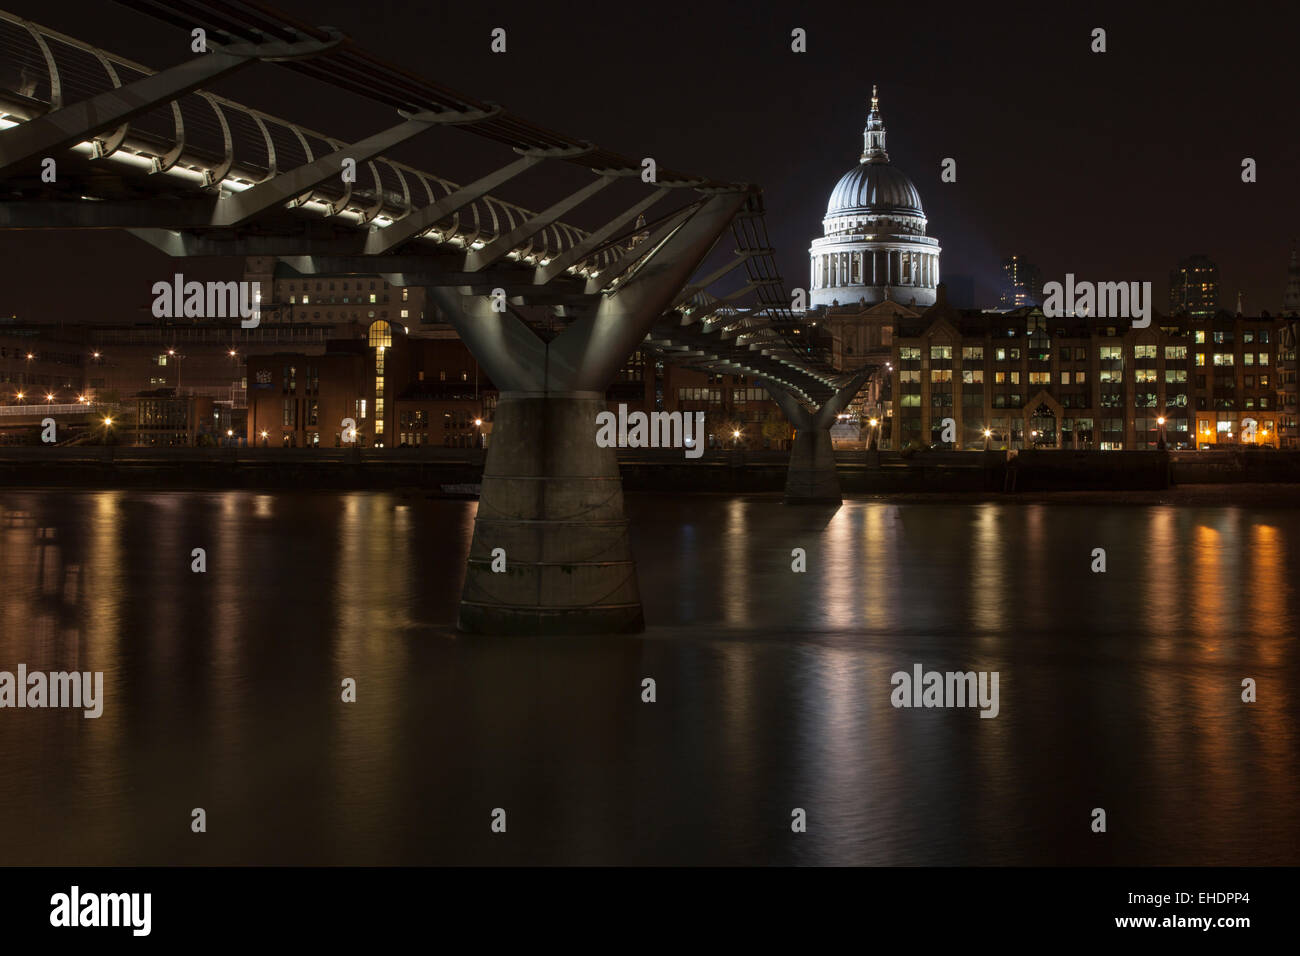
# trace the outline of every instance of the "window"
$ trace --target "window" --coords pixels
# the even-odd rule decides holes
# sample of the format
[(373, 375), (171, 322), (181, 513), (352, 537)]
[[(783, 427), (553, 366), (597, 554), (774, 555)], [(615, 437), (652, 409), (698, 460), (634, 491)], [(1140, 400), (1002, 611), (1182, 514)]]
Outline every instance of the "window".
[(1157, 346), (1153, 345), (1139, 345), (1135, 347), (1135, 358), (1138, 359), (1148, 358), (1153, 359), (1157, 357)]
[(1197, 352), (1195, 356), (1195, 365), (1198, 367), (1204, 367), (1206, 363), (1206, 353), (1202, 352)]
[(164, 354), (157, 355), (157, 366), (167, 366), (168, 355)]
[(1060, 372), (1060, 384), (1064, 386), (1065, 385), (1069, 385), (1071, 380), (1071, 373), (1067, 371)]
[(1194, 333), (1194, 342), (1197, 344), (1204, 344), (1206, 341), (1206, 334), (1203, 330), (1199, 330)]
[(1185, 360), (1187, 356), (1187, 350), (1186, 346), (1165, 346), (1165, 356), (1166, 360)]
[(983, 346), (979, 347), (963, 347), (962, 352), (962, 356), (963, 360), (983, 360)]
[(282, 426), (292, 428), (296, 427), (296, 401), (293, 399), (286, 399), (283, 401), (282, 414)]
[(1165, 379), (1166, 383), (1186, 383), (1187, 379), (1187, 374), (1186, 370), (1181, 370), (1167, 369), (1165, 373)]
[(1087, 379), (1087, 371), (1076, 371), (1075, 376), (1075, 384), (1085, 384)]
[(1051, 377), (1050, 372), (1029, 372), (1029, 385), (1051, 385)]
[(1214, 355), (1214, 366), (1232, 366), (1234, 363), (1234, 357), (1233, 353), (1216, 352)]
[(952, 350), (951, 346), (931, 346), (930, 351), (930, 356), (932, 360), (939, 359), (952, 359)]
[(1122, 359), (1122, 346), (1101, 346), (1099, 349), (1099, 357), (1101, 361), (1118, 361)]
[(962, 371), (962, 381), (964, 385), (983, 384), (983, 369), (967, 369)]
[(921, 356), (921, 351), (919, 347), (900, 347), (899, 352), (900, 361), (915, 360), (920, 360)]

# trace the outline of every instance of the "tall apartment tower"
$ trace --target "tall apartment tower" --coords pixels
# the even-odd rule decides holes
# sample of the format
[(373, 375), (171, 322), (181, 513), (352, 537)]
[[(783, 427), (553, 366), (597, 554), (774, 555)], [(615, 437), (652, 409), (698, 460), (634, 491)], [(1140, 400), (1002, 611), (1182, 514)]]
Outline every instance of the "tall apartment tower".
[(1170, 275), (1170, 314), (1202, 318), (1213, 317), (1218, 310), (1219, 294), (1218, 266), (1206, 256), (1197, 254), (1180, 261)]
[(1003, 260), (1001, 264), (1002, 279), (999, 297), (999, 307), (1012, 309), (1032, 305), (1042, 305), (1042, 282), (1040, 270), (1022, 257), (1013, 255)]

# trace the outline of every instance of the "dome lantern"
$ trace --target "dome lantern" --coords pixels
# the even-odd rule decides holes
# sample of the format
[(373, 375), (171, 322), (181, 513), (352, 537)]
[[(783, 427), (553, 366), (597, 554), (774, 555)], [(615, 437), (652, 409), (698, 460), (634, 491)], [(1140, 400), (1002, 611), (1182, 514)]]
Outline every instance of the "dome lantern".
[(879, 103), (876, 86), (873, 84), (870, 110), (867, 125), (864, 130), (864, 150), (861, 157), (860, 162), (865, 163), (889, 163), (889, 158), (885, 146), (886, 131), (879, 109)]

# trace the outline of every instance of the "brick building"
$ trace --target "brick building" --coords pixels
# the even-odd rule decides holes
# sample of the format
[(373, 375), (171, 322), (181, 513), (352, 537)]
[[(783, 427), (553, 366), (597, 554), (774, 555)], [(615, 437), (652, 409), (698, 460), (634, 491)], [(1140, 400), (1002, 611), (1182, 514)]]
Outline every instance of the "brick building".
[(890, 383), (892, 423), (886, 434), (893, 448), (942, 442), (945, 418), (956, 424), (956, 448), (984, 448), (986, 429), (992, 432), (990, 447), (1043, 447), (1117, 449), (1157, 448), (1162, 431), (1170, 449), (1244, 443), (1296, 448), (1294, 381), (1295, 347), (1284, 318), (1219, 314), (1212, 317), (1155, 317), (1145, 330), (1083, 318), (1047, 318), (1038, 307), (993, 313), (955, 310), (943, 298), (917, 318), (900, 320), (895, 336)]

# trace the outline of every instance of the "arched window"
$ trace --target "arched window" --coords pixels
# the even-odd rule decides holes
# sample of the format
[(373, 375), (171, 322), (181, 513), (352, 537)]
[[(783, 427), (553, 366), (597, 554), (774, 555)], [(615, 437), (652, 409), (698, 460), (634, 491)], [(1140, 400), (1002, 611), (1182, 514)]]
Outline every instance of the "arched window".
[(369, 326), (368, 339), (368, 347), (375, 347), (392, 348), (392, 333), (390, 324), (382, 319), (374, 322)]

